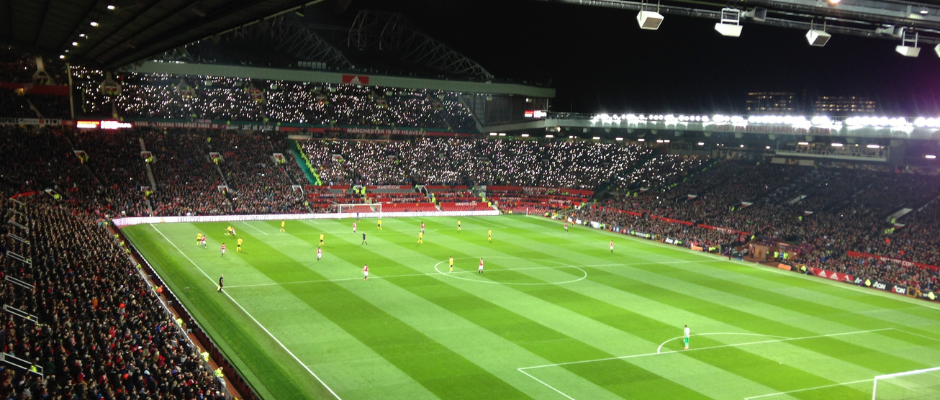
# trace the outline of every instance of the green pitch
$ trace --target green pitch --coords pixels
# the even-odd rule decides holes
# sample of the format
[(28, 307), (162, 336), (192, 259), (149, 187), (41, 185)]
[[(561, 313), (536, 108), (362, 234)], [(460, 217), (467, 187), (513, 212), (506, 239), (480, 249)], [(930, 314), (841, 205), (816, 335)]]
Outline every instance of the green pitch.
[[(561, 223), (537, 217), (505, 216), (462, 218), (463, 232), (457, 232), (456, 218), (386, 218), (381, 232), (372, 218), (359, 221), (357, 234), (352, 233), (352, 220), (286, 221), (286, 232), (279, 231), (281, 221), (143, 225), (124, 228), (130, 238), (264, 398), (288, 400), (311, 398), (371, 399), (702, 399), (871, 399), (872, 378), (878, 375), (940, 366), (940, 311), (935, 304), (725, 259), (579, 226), (565, 234)], [(243, 252), (236, 252), (236, 239), (223, 233), (230, 224), (244, 240)], [(692, 329), (691, 350), (682, 350), (682, 326)], [(316, 262), (318, 234), (325, 233), (323, 261)], [(209, 236), (207, 249), (195, 245), (197, 231)], [(421, 220), (427, 225), (423, 244), (416, 244)], [(224, 293), (216, 292), (219, 275), (225, 274)], [(456, 258), (454, 272), (447, 270), (448, 256)], [(476, 272), (481, 256), (486, 264), (483, 276)], [(370, 266), (369, 281), (363, 281), (362, 266)], [(223, 258), (219, 250), (222, 241), (229, 247)], [(493, 242), (487, 241), (487, 229), (493, 229)], [(612, 238), (616, 246), (612, 254), (607, 245)], [(364, 231), (369, 244), (361, 244)]]

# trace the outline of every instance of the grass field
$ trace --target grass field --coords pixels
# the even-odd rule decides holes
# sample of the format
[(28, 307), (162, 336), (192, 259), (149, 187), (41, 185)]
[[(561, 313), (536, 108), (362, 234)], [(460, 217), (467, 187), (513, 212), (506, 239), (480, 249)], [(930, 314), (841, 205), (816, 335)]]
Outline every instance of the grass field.
[[(351, 233), (351, 220), (287, 221), (286, 232), (279, 232), (280, 221), (230, 223), (245, 241), (243, 253), (235, 252), (235, 239), (222, 234), (229, 223), (187, 223), (131, 226), (123, 230), (264, 398), (285, 400), (311, 398), (372, 399), (699, 399), (870, 399), (875, 375), (940, 366), (940, 310), (934, 304), (872, 290), (725, 259), (579, 226), (566, 233), (559, 222), (531, 216), (463, 217), (463, 232), (456, 232), (456, 218), (386, 218), (381, 232), (373, 219), (359, 221), (359, 234)], [(682, 350), (682, 327), (692, 328), (691, 350)], [(323, 261), (315, 261), (319, 232), (326, 234)], [(207, 250), (195, 245), (195, 233), (209, 234)], [(427, 227), (424, 244), (416, 243), (421, 220)], [(216, 293), (218, 277), (225, 273), (225, 293)], [(453, 274), (446, 270), (449, 255), (457, 260)], [(479, 257), (485, 259), (485, 275), (476, 273)], [(362, 264), (370, 265), (370, 279), (363, 282)], [(224, 241), (229, 249), (222, 258), (218, 246)], [(486, 229), (493, 229), (493, 243), (487, 241)], [(368, 233), (368, 245), (361, 245), (362, 232)], [(613, 238), (615, 253), (607, 248)]]

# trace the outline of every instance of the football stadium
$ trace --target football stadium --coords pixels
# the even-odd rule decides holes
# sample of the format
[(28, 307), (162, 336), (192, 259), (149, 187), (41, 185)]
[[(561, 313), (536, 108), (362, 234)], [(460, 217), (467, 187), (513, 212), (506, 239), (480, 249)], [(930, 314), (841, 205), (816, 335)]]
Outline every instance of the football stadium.
[(765, 1), (497, 0), (211, 0), (7, 1), (0, 5), (0, 185), (3, 328), (0, 332), (0, 397), (13, 400), (578, 399), (940, 399), (940, 84), (940, 3), (890, 0)]

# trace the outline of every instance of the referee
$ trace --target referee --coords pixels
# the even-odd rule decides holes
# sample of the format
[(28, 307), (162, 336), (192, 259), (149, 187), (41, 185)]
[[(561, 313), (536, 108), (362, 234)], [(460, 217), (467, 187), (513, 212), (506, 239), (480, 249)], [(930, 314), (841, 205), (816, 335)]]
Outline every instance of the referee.
[(223, 286), (224, 274), (221, 274), (219, 280), (219, 284), (217, 292), (222, 292)]

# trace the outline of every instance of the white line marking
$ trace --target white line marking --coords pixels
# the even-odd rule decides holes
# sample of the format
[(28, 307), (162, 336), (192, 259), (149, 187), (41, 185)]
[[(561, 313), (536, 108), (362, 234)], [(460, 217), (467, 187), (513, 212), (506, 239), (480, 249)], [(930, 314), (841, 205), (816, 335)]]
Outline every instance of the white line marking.
[(895, 328), (895, 330), (905, 333), (923, 338), (934, 341), (940, 342), (940, 339), (930, 337), (915, 333), (911, 332), (901, 329)]
[[(573, 400), (573, 398), (530, 374), (524, 371), (530, 369), (536, 369), (587, 363), (603, 361), (622, 360), (634, 358), (687, 352), (714, 349), (759, 344), (774, 343), (827, 337), (831, 337), (876, 332), (890, 330), (898, 330), (895, 328), (884, 328), (872, 330), (857, 331), (823, 335), (762, 341), (723, 345), (663, 352), (649, 353), (607, 358), (542, 365), (518, 368), (517, 370), (567, 398)], [(821, 386), (816, 388), (802, 389), (789, 392), (782, 392), (748, 398), (744, 400), (761, 397), (822, 388)], [(846, 384), (857, 383), (862, 381), (845, 383)], [(829, 386), (837, 386), (845, 384), (837, 384)]]
[[(735, 333), (708, 333), (694, 334), (689, 337), (705, 336), (726, 335), (756, 336), (772, 337), (788, 339), (793, 339), (788, 337), (775, 335), (771, 335), (752, 333)], [(683, 338), (685, 336), (681, 336), (667, 340), (658, 346), (657, 353), (660, 353), (663, 346), (668, 343), (675, 340)]]
[(564, 393), (550, 385), (539, 379), (526, 372), (522, 369), (521, 368), (516, 370), (528, 376), (538, 382), (558, 393), (570, 400), (575, 400), (574, 398)]
[(792, 338), (770, 340), (713, 346), (708, 347), (694, 348), (687, 350), (677, 350), (658, 353), (649, 353), (597, 359), (551, 364), (540, 365), (520, 368), (525, 370), (579, 364), (603, 361), (619, 360), (650, 356), (670, 354), (723, 348), (762, 344), (783, 342), (812, 339), (816, 338), (831, 337), (877, 332), (889, 330), (893, 330), (896, 328), (884, 328), (878, 329), (820, 335)]
[[(334, 396), (338, 400), (342, 399), (307, 366), (267, 329), (225, 291), (221, 292), (231, 301), (274, 340), (285, 351), (308, 372)], [(169, 243), (179, 252), (208, 279), (215, 285), (215, 281), (192, 260), (179, 248), (169, 239), (153, 224), (148, 224), (154, 229)]]
[(252, 225), (246, 221), (245, 224), (246, 225), (259, 232), (265, 235), (269, 235), (269, 234), (263, 231)]
[(769, 397), (787, 394), (814, 390), (832, 387), (843, 386), (867, 382), (871, 382), (875, 379), (871, 379), (859, 380), (855, 381), (833, 384), (789, 391), (772, 393), (758, 396), (747, 397), (743, 400), (748, 400)]
[[(873, 296), (888, 299), (892, 299), (903, 302), (907, 304), (920, 306), (940, 312), (940, 305), (935, 305), (935, 303), (901, 296), (882, 291), (863, 288), (854, 286), (849, 284), (797, 273), (787, 272), (771, 267), (751, 262), (735, 260), (726, 260), (722, 256), (713, 254), (694, 251), (681, 247), (686, 252), (704, 258), (708, 258), (715, 262), (719, 261), (723, 261), (758, 269), (764, 271), (789, 276), (820, 283), (825, 282), (827, 285)], [(623, 234), (601, 230), (594, 229), (593, 231), (613, 237), (624, 238), (652, 247), (659, 247), (675, 249), (680, 249), (678, 246), (655, 242)], [(531, 216), (530, 217), (545, 221), (545, 217)], [(715, 257), (723, 258), (717, 261)], [(555, 222), (555, 220), (547, 220), (550, 222)], [(845, 300), (853, 301), (850, 298)]]

